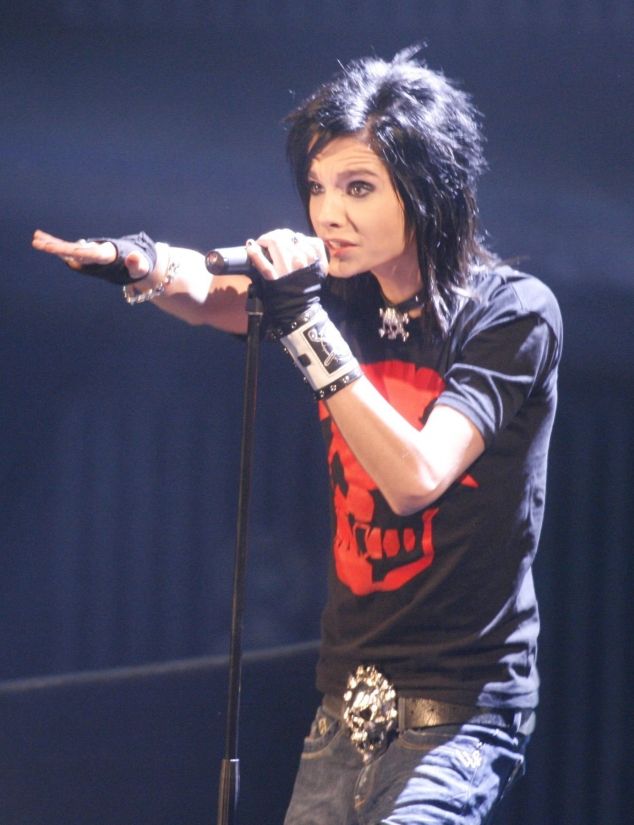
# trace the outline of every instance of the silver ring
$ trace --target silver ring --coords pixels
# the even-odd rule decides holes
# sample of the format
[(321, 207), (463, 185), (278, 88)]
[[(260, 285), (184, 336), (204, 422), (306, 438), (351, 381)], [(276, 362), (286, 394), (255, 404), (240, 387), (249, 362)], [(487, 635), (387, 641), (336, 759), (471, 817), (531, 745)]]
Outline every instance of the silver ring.
[(80, 239), (75, 243), (79, 246), (84, 247), (89, 245), (89, 242), (85, 239)]
[(298, 244), (299, 242), (299, 237), (296, 233), (292, 235), (291, 242), (294, 244)]

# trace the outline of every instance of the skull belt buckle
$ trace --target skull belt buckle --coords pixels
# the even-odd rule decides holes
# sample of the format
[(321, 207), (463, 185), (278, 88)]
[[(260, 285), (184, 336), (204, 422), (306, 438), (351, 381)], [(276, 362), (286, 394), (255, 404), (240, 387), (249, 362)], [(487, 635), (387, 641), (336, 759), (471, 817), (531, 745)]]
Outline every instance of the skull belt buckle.
[(387, 742), (388, 734), (396, 727), (397, 715), (396, 693), (394, 687), (382, 673), (374, 666), (359, 666), (353, 674), (349, 676), (346, 691), (343, 696), (344, 702), (343, 720), (347, 727), (352, 742), (363, 758), (364, 762), (368, 762), (374, 754), (382, 750)]

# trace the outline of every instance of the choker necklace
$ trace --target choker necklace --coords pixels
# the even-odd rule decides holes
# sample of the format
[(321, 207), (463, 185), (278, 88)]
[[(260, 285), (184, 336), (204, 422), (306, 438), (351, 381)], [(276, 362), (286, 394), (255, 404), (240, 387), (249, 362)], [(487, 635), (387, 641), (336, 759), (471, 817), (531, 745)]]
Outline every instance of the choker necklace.
[(409, 312), (423, 305), (424, 297), (424, 290), (421, 290), (412, 297), (402, 302), (395, 304), (387, 300), (381, 293), (386, 306), (379, 309), (379, 313), (381, 320), (381, 325), (378, 330), (379, 334), (381, 338), (385, 337), (389, 340), (395, 340), (400, 336), (404, 343), (409, 337), (410, 333), (406, 328), (410, 321)]

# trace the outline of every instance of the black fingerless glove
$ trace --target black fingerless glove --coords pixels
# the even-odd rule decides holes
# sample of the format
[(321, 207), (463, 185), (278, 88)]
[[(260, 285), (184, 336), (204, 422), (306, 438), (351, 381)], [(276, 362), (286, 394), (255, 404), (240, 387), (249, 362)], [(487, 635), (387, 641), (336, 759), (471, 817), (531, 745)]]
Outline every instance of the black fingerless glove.
[(291, 328), (296, 319), (312, 306), (319, 304), (322, 283), (326, 277), (321, 265), (318, 261), (309, 266), (291, 273), (276, 280), (261, 279), (259, 283), (266, 319), (266, 324), (274, 338), (278, 338), (287, 333)]
[(99, 243), (110, 242), (115, 246), (117, 257), (115, 261), (109, 264), (95, 264), (82, 266), (79, 271), (83, 274), (93, 276), (117, 285), (126, 285), (143, 280), (143, 278), (132, 278), (124, 264), (126, 257), (133, 251), (142, 253), (149, 260), (149, 268), (148, 273), (152, 272), (156, 265), (157, 259), (156, 244), (144, 231), (136, 234), (124, 236), (119, 238), (91, 238), (86, 240)]
[(262, 280), (262, 298), (268, 325), (271, 335), (280, 341), (312, 389), (317, 400), (326, 400), (361, 376), (361, 369), (347, 344), (320, 304), (321, 286), (325, 276), (320, 263), (316, 262), (309, 266), (276, 280)]

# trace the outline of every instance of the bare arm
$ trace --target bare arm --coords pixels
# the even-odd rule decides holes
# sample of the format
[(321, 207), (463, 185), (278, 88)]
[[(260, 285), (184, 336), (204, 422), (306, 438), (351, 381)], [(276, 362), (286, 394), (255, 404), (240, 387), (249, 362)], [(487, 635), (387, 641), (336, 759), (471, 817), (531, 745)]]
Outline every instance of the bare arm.
[[(481, 453), (484, 447), (482, 436), (466, 416), (446, 406), (435, 407), (422, 431), (413, 427), (386, 401), (367, 379), (361, 378), (328, 400), (329, 410), (357, 459), (372, 477), (394, 511), (403, 514), (414, 512), (431, 503), (453, 483)], [(225, 331), (241, 333), (246, 330), (245, 298), (249, 280), (243, 276), (211, 276), (206, 269), (203, 255), (192, 250), (157, 244), (157, 265), (149, 275), (147, 260), (133, 252), (124, 262), (132, 277), (143, 278), (143, 289), (150, 289), (164, 280), (170, 258), (179, 265), (174, 280), (167, 286), (165, 295), (152, 301), (161, 309), (192, 324), (208, 324)], [(281, 277), (315, 259), (323, 250), (312, 240), (300, 235), (301, 243), (292, 240), (297, 235), (285, 232), (273, 234), (273, 241), (264, 236), (260, 240), (272, 255), (274, 264), (265, 259), (257, 246), (252, 253), (252, 259), (265, 278)], [(33, 244), (35, 248), (58, 256), (73, 268), (92, 263), (109, 263), (114, 260), (115, 250), (111, 244), (81, 245), (77, 242), (66, 242), (39, 231), (34, 234)]]
[(447, 406), (436, 405), (421, 431), (408, 423), (380, 394), (367, 379), (361, 378), (334, 395), (327, 403), (330, 412), (352, 452), (380, 489), (394, 512), (405, 516), (432, 504), (484, 451), (484, 440), (474, 424), (463, 414)]
[[(405, 516), (429, 505), (463, 474), (484, 450), (484, 438), (467, 416), (446, 405), (435, 406), (422, 430), (412, 426), (375, 388), (368, 379), (362, 376), (330, 396), (326, 402), (330, 413), (355, 457), (372, 478), (394, 512)], [(263, 235), (258, 241), (269, 253), (270, 261), (264, 257), (258, 247), (250, 248), (252, 261), (267, 280), (275, 280), (290, 275), (298, 266), (305, 266), (321, 254), (315, 240), (283, 230)]]
[[(168, 286), (164, 295), (154, 299), (153, 303), (162, 310), (194, 325), (210, 325), (221, 330), (238, 334), (247, 332), (247, 317), (245, 311), (246, 294), (250, 281), (246, 276), (236, 275), (213, 276), (207, 271), (203, 255), (192, 250), (169, 246), (168, 251), (170, 259), (178, 264), (175, 279)], [(151, 274), (149, 286), (155, 281), (160, 280), (161, 274), (158, 268)]]
[[(152, 272), (148, 272), (149, 263), (143, 254), (132, 252), (125, 258), (125, 265), (132, 278), (139, 279), (142, 290), (148, 290), (165, 281), (167, 269), (170, 261), (177, 265), (174, 271), (175, 278), (166, 286), (164, 294), (152, 302), (161, 309), (191, 324), (208, 324), (229, 332), (241, 333), (246, 330), (245, 297), (249, 282), (247, 278), (239, 275), (213, 277), (206, 269), (203, 255), (193, 250), (157, 243), (157, 262)], [(38, 229), (34, 234), (32, 244), (35, 249), (57, 256), (72, 268), (80, 270), (82, 266), (92, 264), (109, 264), (115, 260), (116, 248), (110, 243), (86, 243), (65, 241)]]

